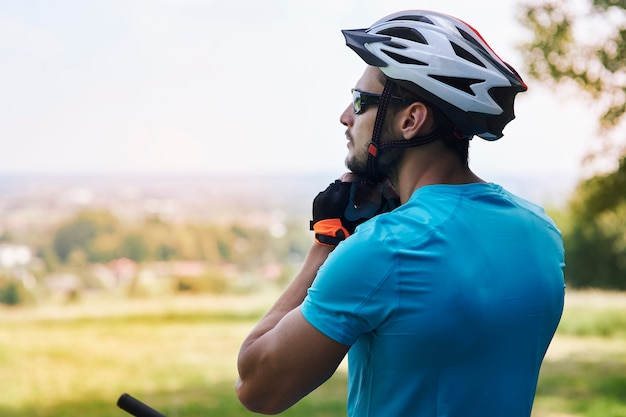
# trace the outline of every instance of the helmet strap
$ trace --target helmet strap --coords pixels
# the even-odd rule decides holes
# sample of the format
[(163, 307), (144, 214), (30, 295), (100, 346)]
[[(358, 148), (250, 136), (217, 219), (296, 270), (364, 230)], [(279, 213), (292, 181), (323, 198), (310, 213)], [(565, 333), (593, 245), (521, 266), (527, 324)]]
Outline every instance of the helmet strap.
[(379, 151), (390, 148), (408, 148), (420, 146), (430, 143), (438, 139), (445, 133), (449, 130), (441, 124), (436, 128), (432, 132), (428, 134), (415, 137), (409, 140), (405, 140), (403, 139), (386, 142), (378, 147)]
[(377, 113), (373, 130), (372, 139), (368, 147), (368, 159), (367, 164), (368, 176), (375, 181), (380, 181), (382, 177), (376, 161), (380, 148), (380, 138), (385, 117), (392, 92), (394, 83), (389, 79), (387, 79), (383, 91), (379, 100)]
[(384, 149), (393, 148), (409, 148), (424, 145), (434, 141), (441, 137), (448, 129), (445, 125), (441, 124), (429, 134), (416, 137), (409, 140), (396, 140), (383, 143), (380, 143), (380, 139), (383, 125), (394, 83), (391, 80), (387, 79), (379, 102), (378, 109), (373, 130), (372, 140), (368, 146), (368, 158), (367, 165), (368, 177), (374, 181), (379, 181), (383, 179), (377, 162), (377, 158)]

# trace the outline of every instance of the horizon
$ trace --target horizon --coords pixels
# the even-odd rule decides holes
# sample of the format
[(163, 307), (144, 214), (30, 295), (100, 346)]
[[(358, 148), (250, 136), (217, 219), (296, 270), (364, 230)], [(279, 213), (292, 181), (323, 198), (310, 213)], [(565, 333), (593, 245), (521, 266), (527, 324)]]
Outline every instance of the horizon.
[[(265, 193), (268, 198), (285, 197), (296, 195), (301, 198), (310, 197), (311, 203), (314, 196), (343, 173), (345, 169), (334, 174), (324, 171), (292, 173), (288, 175), (269, 172), (256, 174), (202, 173), (70, 173), (48, 174), (26, 173), (0, 173), (0, 201), (9, 191), (13, 194), (32, 194), (47, 189), (46, 193), (91, 188), (98, 192), (115, 190), (120, 193), (133, 189), (137, 192), (158, 192), (161, 196), (169, 193), (172, 197), (192, 191), (209, 193), (214, 197), (235, 195), (244, 190), (256, 198)], [(565, 174), (546, 175), (541, 173), (531, 173), (524, 175), (500, 173), (482, 177), (485, 181), (499, 184), (509, 191), (532, 202), (552, 207), (563, 208), (571, 195), (578, 181)], [(273, 188), (272, 184), (281, 185)], [(267, 183), (267, 187), (260, 186)]]

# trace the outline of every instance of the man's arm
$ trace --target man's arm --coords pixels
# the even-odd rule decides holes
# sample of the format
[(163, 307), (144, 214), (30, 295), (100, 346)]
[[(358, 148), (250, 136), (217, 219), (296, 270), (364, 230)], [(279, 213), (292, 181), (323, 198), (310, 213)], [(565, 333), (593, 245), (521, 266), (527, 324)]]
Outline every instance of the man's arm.
[(238, 359), (239, 379), (236, 387), (238, 399), (251, 411), (267, 414), (275, 414), (287, 409), (327, 380), (335, 371), (350, 347), (336, 342), (315, 329), (302, 315), (299, 308), (319, 269), (333, 248), (313, 243), (300, 270), (290, 285), (244, 341), (240, 350)]
[(249, 409), (260, 413), (273, 414), (281, 412), (315, 389), (332, 375), (348, 351), (350, 346), (340, 344), (317, 330), (303, 317), (299, 308), (315, 278), (319, 269), (335, 246), (354, 232), (357, 225), (378, 214), (393, 209), (396, 205), (397, 196), (390, 182), (386, 181), (377, 184), (351, 173), (346, 173), (317, 195), (313, 202), (313, 219), (310, 225), (315, 232), (316, 244), (312, 245), (300, 270), (290, 285), (244, 341), (238, 357), (239, 378), (236, 388), (239, 399)]

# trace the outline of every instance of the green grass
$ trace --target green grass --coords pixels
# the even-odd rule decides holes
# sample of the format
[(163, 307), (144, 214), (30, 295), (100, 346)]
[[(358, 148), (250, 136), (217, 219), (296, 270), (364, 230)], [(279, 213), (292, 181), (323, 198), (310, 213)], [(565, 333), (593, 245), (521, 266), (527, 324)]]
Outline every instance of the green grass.
[[(6, 309), (0, 313), (0, 416), (31, 417), (98, 417), (129, 416), (117, 407), (115, 402), (122, 393), (127, 392), (171, 417), (200, 416), (236, 416), (251, 415), (238, 402), (233, 394), (236, 375), (236, 357), (239, 345), (270, 302), (240, 298), (227, 300), (208, 297), (188, 297), (172, 301), (173, 305), (162, 305), (156, 301), (141, 301), (130, 304), (119, 302), (37, 310)], [(337, 373), (325, 386), (284, 415), (332, 416), (341, 414), (345, 408), (345, 374)]]
[[(129, 415), (116, 407), (117, 398), (126, 391), (171, 417), (250, 416), (234, 397), (235, 365), (239, 344), (271, 301), (271, 297), (195, 297), (129, 301), (112, 300), (108, 302), (86, 301), (80, 305), (0, 309), (0, 417), (125, 417)], [(549, 351), (541, 373), (533, 417), (626, 417), (626, 304), (620, 294), (574, 293), (568, 300), (561, 327)], [(346, 375), (341, 369), (332, 379), (283, 415), (312, 417), (345, 416)]]
[(594, 336), (606, 338), (626, 338), (626, 315), (622, 309), (613, 308), (609, 308), (599, 311), (591, 311), (580, 307), (572, 310), (565, 321), (559, 329), (559, 334), (580, 336), (581, 337), (594, 337)]
[(566, 294), (566, 305), (563, 319), (558, 329), (558, 333), (562, 335), (570, 335), (584, 337), (599, 337), (613, 339), (626, 339), (626, 293), (606, 293), (590, 291), (585, 292), (574, 292)]
[(626, 294), (586, 291), (584, 292), (568, 292), (563, 317), (543, 365), (538, 385), (534, 417), (554, 416), (559, 417), (579, 416), (590, 417), (626, 417)]

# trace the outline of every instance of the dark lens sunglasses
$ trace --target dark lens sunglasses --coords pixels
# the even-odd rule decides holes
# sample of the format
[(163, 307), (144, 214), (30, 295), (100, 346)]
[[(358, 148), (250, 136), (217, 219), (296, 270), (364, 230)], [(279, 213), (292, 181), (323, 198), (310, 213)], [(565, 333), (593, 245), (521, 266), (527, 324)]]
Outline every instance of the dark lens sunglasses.
[[(356, 114), (360, 114), (365, 110), (367, 106), (378, 105), (380, 100), (381, 95), (372, 93), (365, 92), (357, 89), (352, 89), (352, 100), (353, 112)], [(393, 96), (391, 96), (390, 99), (400, 103), (405, 103), (407, 104), (415, 102), (415, 100)]]

